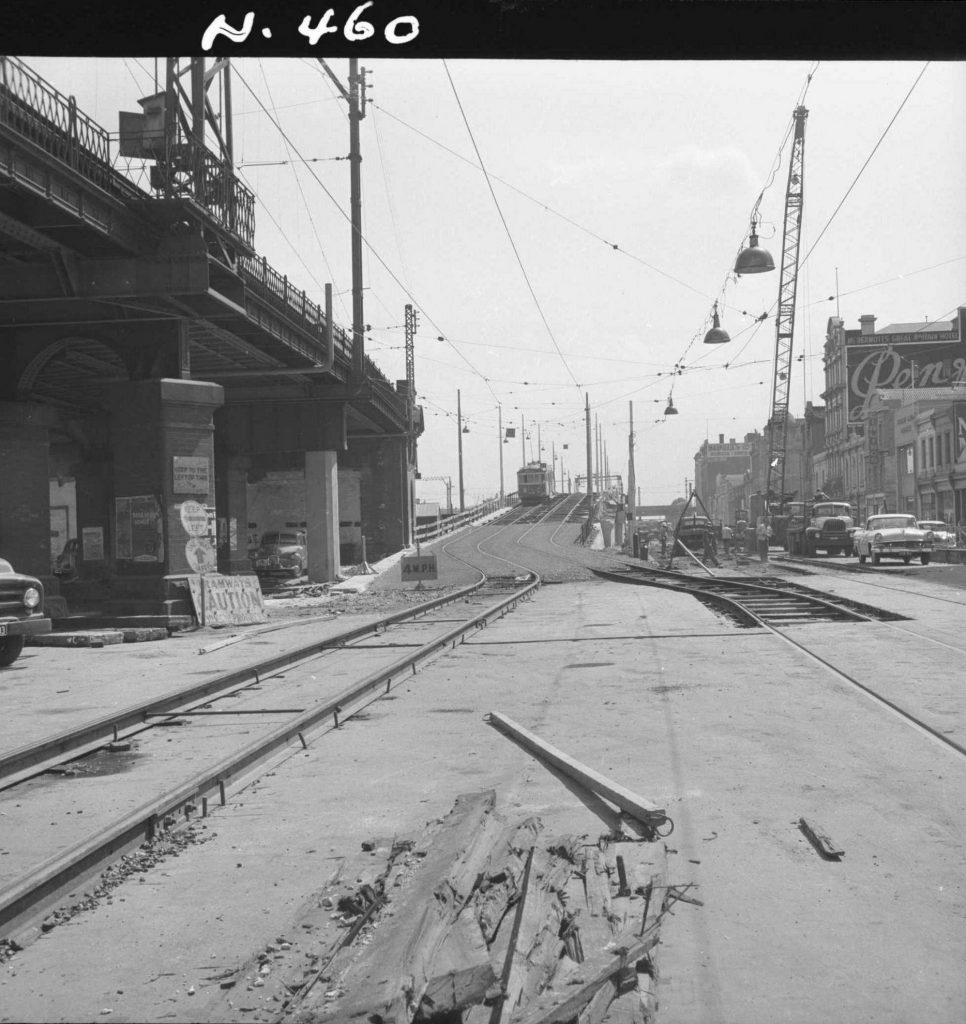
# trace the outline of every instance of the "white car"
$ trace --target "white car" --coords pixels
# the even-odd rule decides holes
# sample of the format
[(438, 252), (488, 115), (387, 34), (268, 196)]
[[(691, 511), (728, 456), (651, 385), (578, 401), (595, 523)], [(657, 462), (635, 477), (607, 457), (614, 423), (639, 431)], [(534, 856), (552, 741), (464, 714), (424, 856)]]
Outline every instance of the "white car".
[(906, 565), (916, 556), (924, 566), (929, 563), (934, 545), (934, 533), (921, 528), (914, 516), (907, 514), (879, 514), (869, 516), (865, 527), (854, 530), (853, 544), (860, 563), (864, 563), (870, 557), (873, 565), (878, 565), (882, 558), (900, 558)]
[(934, 546), (939, 547), (947, 547), (951, 548), (956, 546), (957, 535), (955, 528), (950, 526), (942, 521), (933, 521), (919, 520), (919, 528), (933, 533), (934, 539)]

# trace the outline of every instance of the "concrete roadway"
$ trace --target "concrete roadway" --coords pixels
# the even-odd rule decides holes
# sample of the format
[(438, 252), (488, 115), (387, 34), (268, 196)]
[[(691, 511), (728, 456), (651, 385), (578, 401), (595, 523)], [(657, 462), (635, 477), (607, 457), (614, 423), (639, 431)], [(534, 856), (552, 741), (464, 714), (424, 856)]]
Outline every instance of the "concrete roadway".
[[(493, 526), (448, 547), (468, 558), (477, 545), (520, 564), (550, 567), (560, 581), (375, 703), (360, 720), (294, 751), (209, 819), (205, 839), (52, 932), (3, 966), (0, 1003), (4, 1020), (269, 1020), (276, 1006), (266, 989), (242, 981), (224, 992), (212, 978), (241, 966), (274, 939), (287, 935), (299, 948), (293, 921), (340, 869), (348, 880), (357, 870), (362, 840), (411, 834), (448, 811), (458, 793), (495, 787), (499, 809), (512, 818), (538, 813), (548, 833), (577, 832), (592, 842), (606, 829), (602, 820), (533, 759), (484, 722), (485, 712), (499, 710), (592, 768), (665, 807), (676, 824), (667, 840), (670, 883), (694, 882), (704, 906), (678, 904), (665, 920), (658, 954), (659, 1024), (959, 1023), (966, 1007), (966, 912), (962, 850), (966, 846), (966, 762), (763, 630), (740, 630), (687, 596), (592, 579), (585, 566), (606, 557), (573, 546), (569, 526), (550, 544), (550, 526), (512, 543), (523, 527), (497, 535)], [(907, 624), (948, 646), (898, 633), (888, 625), (804, 625), (794, 635), (819, 641), (823, 658), (886, 676), (962, 737), (966, 704), (962, 697), (962, 603), (958, 589), (933, 585), (926, 570), (914, 581), (917, 595), (833, 573), (797, 581), (916, 616)], [(814, 821), (846, 851), (840, 862), (821, 860), (796, 823), (801, 817)], [(137, 646), (70, 653), (150, 665)], [(168, 681), (173, 671), (195, 672), (201, 659), (185, 644), (178, 661), (164, 661)], [(440, 586), (452, 585), (469, 571), (442, 555)], [(17, 684), (53, 686), (33, 657)], [(391, 567), (370, 589), (370, 596), (402, 586)]]

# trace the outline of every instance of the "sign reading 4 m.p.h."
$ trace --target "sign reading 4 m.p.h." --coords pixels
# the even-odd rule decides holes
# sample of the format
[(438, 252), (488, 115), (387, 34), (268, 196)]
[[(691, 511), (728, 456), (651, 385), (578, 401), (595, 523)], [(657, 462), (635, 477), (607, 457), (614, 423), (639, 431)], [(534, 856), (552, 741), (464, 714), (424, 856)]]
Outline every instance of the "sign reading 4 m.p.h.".
[(419, 581), (427, 579), (437, 580), (437, 560), (436, 555), (420, 555), (418, 556), (403, 556), (401, 563), (401, 573), (403, 581)]

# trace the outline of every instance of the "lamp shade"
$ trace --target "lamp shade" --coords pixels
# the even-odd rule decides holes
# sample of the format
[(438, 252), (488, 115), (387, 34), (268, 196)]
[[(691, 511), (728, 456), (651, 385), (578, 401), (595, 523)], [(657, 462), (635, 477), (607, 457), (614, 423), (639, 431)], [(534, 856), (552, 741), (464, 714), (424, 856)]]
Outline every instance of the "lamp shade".
[(677, 415), (678, 411), (673, 404), (673, 396), (669, 396), (668, 400), (668, 404), (664, 411), (664, 416), (671, 415)]
[(713, 323), (713, 327), (705, 334), (704, 341), (705, 344), (718, 344), (730, 342), (730, 336), (727, 331), (721, 328), (720, 321), (717, 309), (717, 302), (714, 306)]
[(760, 273), (771, 271), (775, 269), (774, 260), (769, 252), (759, 247), (757, 234), (753, 223), (749, 239), (749, 246), (740, 252), (735, 263), (734, 272), (738, 275)]

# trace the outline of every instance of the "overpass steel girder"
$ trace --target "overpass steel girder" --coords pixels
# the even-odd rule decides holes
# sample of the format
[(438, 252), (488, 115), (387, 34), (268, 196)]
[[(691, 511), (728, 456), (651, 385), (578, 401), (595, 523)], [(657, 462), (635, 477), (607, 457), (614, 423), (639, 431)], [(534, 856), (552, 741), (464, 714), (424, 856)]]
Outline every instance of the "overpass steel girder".
[[(204, 378), (219, 382), (219, 367), (231, 378), (233, 370), (243, 370), (257, 388), (260, 373), (291, 372), (296, 378), (304, 370), (306, 382), (317, 374), (326, 356), (323, 326), (317, 325), (317, 336), (300, 324), (217, 261), (203, 254), (194, 257), (85, 260), (60, 251), (53, 262), (17, 264), (0, 268), (0, 326), (23, 328), (49, 324), (124, 323), (158, 319), (185, 320), (203, 350)], [(346, 388), (352, 369), (351, 350), (344, 339), (337, 339), (335, 365), (323, 374), (339, 389), (339, 400), (348, 400), (359, 413), (373, 420), (379, 430), (394, 432), (407, 429), (406, 402), (367, 357), (368, 376), (356, 388)], [(123, 307), (113, 321), (105, 317), (105, 306), (116, 303)], [(217, 343), (214, 348), (204, 340), (204, 334)]]
[[(130, 209), (123, 200), (108, 193), (83, 175), (54, 161), (41, 149), (15, 135), (8, 135), (0, 123), (0, 208), (9, 216), (23, 209), (24, 202), (42, 204), (42, 208), (56, 210), (72, 219), (69, 223), (39, 233), (53, 242), (74, 249), (83, 249), (93, 244), (113, 253), (139, 253), (155, 243), (154, 232), (148, 230), (144, 220)], [(4, 202), (4, 185), (11, 193), (14, 203)]]

